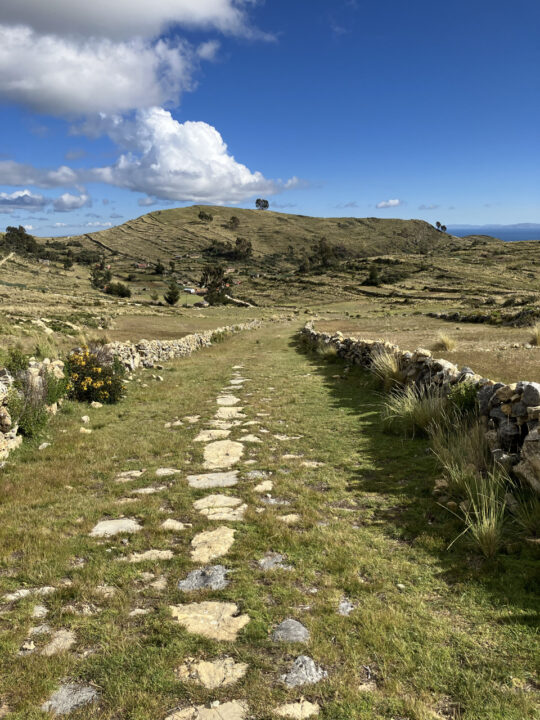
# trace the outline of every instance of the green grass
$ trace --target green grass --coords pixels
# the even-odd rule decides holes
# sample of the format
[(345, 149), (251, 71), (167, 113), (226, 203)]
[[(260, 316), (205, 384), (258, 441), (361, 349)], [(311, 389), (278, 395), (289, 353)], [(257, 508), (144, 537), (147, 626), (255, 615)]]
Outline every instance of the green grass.
[[(36, 709), (65, 677), (96, 683), (102, 694), (101, 706), (72, 714), (73, 720), (144, 720), (163, 717), (175, 706), (246, 697), (253, 719), (269, 720), (276, 705), (303, 696), (321, 705), (321, 720), (433, 719), (436, 708), (455, 706), (461, 720), (534, 720), (537, 696), (522, 689), (533, 685), (536, 642), (532, 616), (537, 603), (532, 547), (485, 564), (463, 539), (446, 549), (461, 527), (458, 520), (437, 505), (431, 494), (438, 467), (423, 438), (391, 438), (382, 431), (379, 420), (380, 400), (369, 375), (354, 368), (345, 375), (324, 357), (297, 352), (289, 325), (275, 325), (233, 338), (162, 370), (164, 383), (151, 381), (151, 372), (142, 371), (121, 404), (94, 410), (70, 402), (49, 428), (50, 449), (37, 453), (31, 442), (15, 455), (0, 479), (1, 594), (25, 586), (53, 585), (59, 589), (44, 600), (51, 610), (47, 622), (54, 628), (69, 627), (77, 631), (77, 652), (50, 658), (16, 655), (30, 627), (32, 599), (23, 599), (0, 617), (3, 627), (0, 649), (0, 697), (10, 705), (14, 720), (35, 720), (44, 716)], [(251, 381), (241, 392), (250, 419), (259, 419), (267, 434), (250, 427), (265, 443), (248, 447), (247, 454), (258, 462), (250, 468), (273, 471), (274, 496), (290, 500), (291, 508), (268, 507), (260, 515), (253, 510), (259, 502), (247, 481), (229, 491), (246, 499), (250, 507), (244, 522), (237, 524), (236, 542), (222, 563), (234, 570), (231, 584), (221, 592), (195, 594), (193, 600), (208, 598), (235, 601), (252, 619), (235, 643), (219, 643), (190, 635), (170, 620), (167, 605), (192, 601), (175, 589), (175, 583), (192, 570), (188, 546), (194, 534), (210, 525), (193, 512), (192, 501), (205, 493), (188, 489), (183, 475), (201, 469), (202, 447), (192, 442), (199, 425), (165, 430), (163, 424), (177, 416), (200, 414), (203, 422), (215, 413), (215, 398), (237, 363)], [(227, 654), (250, 665), (246, 677), (235, 686), (212, 692), (176, 680), (173, 670), (187, 657), (213, 658)], [(327, 681), (288, 692), (277, 680), (297, 655), (305, 651), (330, 673)], [(145, 529), (124, 545), (116, 538), (101, 542), (87, 536), (95, 521), (122, 514), (139, 518)], [(132, 488), (152, 484), (154, 469), (167, 464), (184, 469), (167, 490), (129, 505), (114, 504)], [(271, 628), (286, 617), (295, 617), (309, 628), (312, 639), (307, 647), (277, 645), (268, 640)], [(140, 566), (115, 561), (117, 557), (151, 548), (173, 549), (174, 560)], [(294, 572), (260, 573), (255, 561), (269, 551), (284, 552)], [(62, 608), (73, 602), (93, 602), (103, 610), (90, 618), (65, 613)], [(146, 466), (148, 474), (126, 486), (112, 482), (117, 471)], [(142, 570), (167, 575), (168, 588), (160, 593), (141, 581)], [(184, 533), (163, 533), (158, 526), (168, 516), (194, 525)], [(336, 614), (338, 602), (347, 595), (358, 607), (348, 618)], [(286, 529), (276, 516), (285, 512), (299, 512), (301, 524)], [(93, 435), (79, 435), (80, 415), (90, 414)], [(106, 600), (95, 594), (99, 584), (114, 585), (117, 594)], [(358, 691), (366, 676), (368, 666), (377, 684), (372, 692)], [(152, 608), (150, 615), (130, 619), (128, 614), (135, 606)], [(303, 459), (325, 463), (316, 469), (300, 466)], [(302, 435), (299, 440), (281, 441), (273, 434)], [(282, 460), (284, 453), (303, 454), (302, 460)]]

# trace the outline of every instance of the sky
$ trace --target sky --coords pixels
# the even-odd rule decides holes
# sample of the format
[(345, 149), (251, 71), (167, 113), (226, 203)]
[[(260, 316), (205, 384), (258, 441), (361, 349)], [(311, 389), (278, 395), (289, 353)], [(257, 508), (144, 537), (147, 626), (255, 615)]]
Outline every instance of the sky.
[(457, 0), (447, 3), (419, 0), (191, 0), (1, 0), (0, 15), (0, 227), (21, 224), (38, 236), (72, 235), (111, 227), (150, 211), (193, 204), (216, 204), (252, 208), (257, 197), (268, 198), (272, 210), (306, 215), (419, 218), (448, 225), (540, 223), (540, 2), (534, 0)]

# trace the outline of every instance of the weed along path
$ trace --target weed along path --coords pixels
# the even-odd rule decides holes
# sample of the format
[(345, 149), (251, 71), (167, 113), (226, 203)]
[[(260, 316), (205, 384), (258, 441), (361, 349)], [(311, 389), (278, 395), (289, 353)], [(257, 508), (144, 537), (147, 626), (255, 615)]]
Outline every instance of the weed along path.
[[(47, 447), (40, 451), (28, 445), (13, 456), (0, 477), (2, 567), (0, 575), (0, 717), (29, 720), (57, 716), (89, 720), (265, 720), (275, 718), (338, 720), (533, 719), (539, 703), (535, 676), (534, 589), (532, 560), (504, 555), (493, 565), (484, 565), (464, 541), (446, 549), (459, 530), (451, 514), (438, 506), (431, 493), (437, 469), (422, 440), (400, 440), (380, 432), (376, 396), (364, 375), (325, 358), (298, 352), (290, 325), (274, 325), (232, 339), (165, 368), (162, 383), (143, 370), (130, 384), (127, 398), (119, 405), (87, 410), (69, 403), (50, 427)], [(80, 434), (81, 415), (88, 412), (90, 434)]]

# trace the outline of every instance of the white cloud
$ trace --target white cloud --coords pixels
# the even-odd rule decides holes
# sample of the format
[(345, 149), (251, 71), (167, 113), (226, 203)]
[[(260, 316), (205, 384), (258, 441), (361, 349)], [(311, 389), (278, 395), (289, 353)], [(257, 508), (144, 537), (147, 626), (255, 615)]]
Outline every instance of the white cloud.
[(2, 0), (0, 7), (0, 22), (10, 24), (22, 24), (30, 26), (44, 34), (70, 35), (78, 34), (90, 37), (100, 36), (123, 40), (134, 36), (152, 38), (171, 25), (181, 25), (188, 28), (213, 29), (227, 33), (250, 34), (244, 9), (251, 0), (151, 0), (94, 0), (87, 2), (72, 0)]
[(10, 194), (4, 192), (0, 193), (0, 210), (3, 212), (11, 212), (17, 210), (30, 210), (32, 211), (41, 209), (47, 204), (48, 200), (42, 195), (32, 193), (27, 189), (20, 191), (16, 191)]
[(78, 196), (68, 193), (61, 194), (61, 196), (54, 200), (54, 208), (55, 212), (67, 212), (78, 209), (91, 204), (90, 198), (88, 194), (84, 193)]
[(112, 223), (108, 222), (101, 222), (95, 221), (97, 222), (90, 222), (86, 223), (86, 227), (104, 227), (102, 228), (112, 227)]
[(231, 155), (219, 132), (213, 127), (203, 122), (190, 122), (180, 123), (172, 117), (171, 113), (161, 108), (153, 108), (138, 112), (134, 121), (127, 121), (120, 118), (101, 118), (109, 126), (108, 135), (120, 146), (128, 150), (119, 157), (115, 165), (92, 170), (86, 178), (144, 193), (149, 197), (177, 201), (206, 202), (220, 203), (237, 202), (259, 193), (270, 194), (300, 185), (298, 179), (294, 178), (286, 182), (268, 180), (259, 172), (252, 172)]
[(0, 97), (8, 101), (22, 104), (34, 110), (54, 115), (84, 115), (102, 111), (111, 112), (122, 112), (135, 108), (178, 102), (182, 91), (190, 88), (194, 63), (193, 54), (187, 44), (178, 42), (174, 45), (162, 40), (152, 43), (137, 37), (121, 43), (104, 38), (81, 39), (36, 34), (31, 28), (23, 26), (10, 27), (0, 24)]
[(55, 228), (66, 227), (67, 225), (66, 223), (58, 222), (54, 223), (54, 225)]
[(48, 188), (64, 186), (72, 186), (76, 184), (77, 178), (75, 171), (66, 166), (61, 166), (54, 170), (36, 168), (30, 165), (19, 163), (10, 160), (0, 161), (0, 185), (11, 185), (15, 186), (32, 185), (44, 188)]
[(401, 200), (396, 198), (397, 199), (391, 199), (377, 203), (376, 207), (379, 209), (386, 208), (391, 208), (400, 206), (404, 203)]
[(29, 224), (22, 226), (26, 229), (24, 230), (30, 231), (34, 229), (34, 226), (30, 224)]
[(202, 43), (197, 49), (197, 56), (203, 60), (211, 61), (215, 59), (218, 52), (220, 48), (220, 43), (212, 40)]
[(438, 209), (440, 206), (436, 204), (432, 204), (428, 205), (423, 204), (418, 207), (419, 210), (431, 210)]

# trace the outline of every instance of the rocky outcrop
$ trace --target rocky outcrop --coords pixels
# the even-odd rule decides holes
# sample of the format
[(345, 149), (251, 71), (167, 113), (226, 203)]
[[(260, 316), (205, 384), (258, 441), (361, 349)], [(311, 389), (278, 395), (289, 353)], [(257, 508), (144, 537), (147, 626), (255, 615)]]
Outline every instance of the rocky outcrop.
[(413, 384), (417, 387), (449, 391), (451, 387), (466, 380), (475, 385), (480, 413), (485, 419), (488, 441), (494, 457), (515, 473), (523, 481), (540, 493), (540, 383), (521, 381), (506, 385), (483, 377), (468, 367), (458, 367), (447, 360), (434, 358), (429, 350), (418, 348), (413, 352), (403, 351), (397, 346), (382, 340), (369, 340), (343, 336), (340, 332), (332, 334), (316, 331), (310, 322), (302, 329), (303, 337), (313, 346), (327, 345), (335, 348), (337, 355), (352, 364), (370, 369), (374, 358), (382, 353), (390, 353), (396, 357), (407, 384)]

